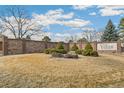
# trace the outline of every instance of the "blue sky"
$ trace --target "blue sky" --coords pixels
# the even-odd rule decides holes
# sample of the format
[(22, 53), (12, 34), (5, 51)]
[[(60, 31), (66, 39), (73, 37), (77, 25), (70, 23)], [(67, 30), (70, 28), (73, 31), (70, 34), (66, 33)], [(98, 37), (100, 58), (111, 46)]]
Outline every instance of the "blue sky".
[[(45, 26), (47, 27), (44, 30), (44, 31), (52, 33), (51, 38), (54, 37), (54, 34), (60, 34), (57, 36), (65, 35), (69, 36), (67, 35), (69, 34), (73, 35), (77, 33), (79, 34), (86, 30), (94, 30), (98, 32), (102, 30), (106, 25), (109, 19), (111, 19), (115, 25), (116, 26), (118, 26), (119, 22), (122, 17), (124, 17), (124, 6), (80, 6), (62, 5), (28, 5), (26, 6), (21, 6), (24, 7), (26, 9), (31, 17), (38, 20), (41, 17), (41, 20), (38, 21), (46, 20), (42, 18), (44, 18), (48, 15), (53, 16), (57, 15), (57, 18), (59, 15), (59, 18), (54, 20), (52, 20), (53, 22), (48, 23)], [(4, 10), (6, 6), (0, 6), (0, 10)], [(47, 21), (40, 22), (43, 24), (45, 22), (45, 23), (49, 21), (52, 19), (49, 20), (50, 16), (47, 20)], [(50, 15), (50, 12), (51, 11), (53, 12), (51, 13), (55, 13)], [(60, 21), (60, 20), (64, 21), (62, 24)], [(68, 18), (64, 18), (65, 16), (70, 17)], [(75, 27), (76, 24), (78, 27)], [(59, 12), (59, 14), (55, 14), (57, 13)], [(55, 22), (53, 21), (57, 21), (58, 22)], [(63, 37), (59, 38), (62, 39), (62, 38)], [(82, 29), (84, 30), (79, 30)], [(38, 16), (39, 18), (37, 18)], [(78, 26), (79, 24), (80, 26)]]

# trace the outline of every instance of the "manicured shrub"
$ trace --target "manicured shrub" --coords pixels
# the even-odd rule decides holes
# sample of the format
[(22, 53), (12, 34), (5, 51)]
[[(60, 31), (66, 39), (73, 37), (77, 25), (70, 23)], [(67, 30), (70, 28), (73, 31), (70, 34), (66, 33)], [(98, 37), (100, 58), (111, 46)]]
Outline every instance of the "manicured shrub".
[(53, 48), (50, 49), (50, 54), (52, 54), (52, 53), (57, 51), (57, 49)]
[(47, 54), (52, 54), (53, 52), (65, 54), (67, 53), (67, 51), (63, 49), (59, 49), (53, 48), (51, 49), (46, 49), (45, 52)]
[(99, 56), (97, 51), (93, 51), (93, 48), (90, 43), (86, 43), (88, 44), (86, 45), (84, 50), (83, 53), (84, 56), (91, 56), (98, 57)]
[(64, 49), (64, 47), (62, 43), (63, 42), (59, 42), (56, 47), (56, 49)]
[(92, 51), (91, 54), (91, 56), (98, 57), (99, 55), (97, 51)]
[(66, 54), (65, 53), (64, 58), (78, 58), (78, 57), (77, 53), (76, 55), (69, 54)]
[(59, 42), (56, 47), (54, 51), (54, 52), (59, 53), (66, 54), (67, 52), (64, 48), (63, 44), (61, 43), (63, 42)]
[(52, 55), (52, 57), (59, 57), (59, 58), (63, 57), (63, 54), (55, 52), (53, 52)]
[(75, 51), (69, 51), (68, 54), (76, 55)]
[(76, 44), (75, 42), (71, 49), (71, 51), (75, 51), (78, 50), (78, 46)]
[(53, 53), (51, 52), (56, 52), (56, 49), (54, 48), (50, 48), (52, 49), (49, 48), (47, 49), (46, 50), (45, 48), (44, 53), (49, 54)]
[(44, 53), (49, 54), (50, 54), (51, 49), (46, 49), (45, 48)]
[(82, 54), (83, 50), (82, 50), (79, 49), (74, 52), (77, 54)]
[(91, 51), (92, 53), (93, 49), (90, 43), (86, 43), (88, 44), (86, 45), (84, 50), (83, 53), (84, 56), (91, 56)]
[(86, 47), (85, 45), (85, 50), (89, 50), (93, 51), (93, 48), (90, 43), (87, 43)]
[(56, 52), (59, 53), (66, 54), (68, 52), (66, 50), (62, 49), (56, 49)]
[(82, 54), (85, 56), (91, 56), (91, 52), (93, 51), (90, 50), (84, 50)]

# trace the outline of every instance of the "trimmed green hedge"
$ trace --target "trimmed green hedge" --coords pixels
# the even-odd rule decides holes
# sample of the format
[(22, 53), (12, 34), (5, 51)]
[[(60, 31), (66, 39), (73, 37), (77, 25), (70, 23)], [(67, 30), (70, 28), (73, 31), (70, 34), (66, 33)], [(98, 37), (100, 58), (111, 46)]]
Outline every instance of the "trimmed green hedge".
[(94, 51), (93, 48), (90, 43), (86, 43), (88, 44), (86, 45), (84, 50), (83, 51), (83, 55), (86, 56), (91, 56), (98, 57), (99, 56), (97, 51)]
[(56, 49), (64, 49), (64, 47), (62, 43), (63, 42), (59, 42), (56, 47)]
[(78, 46), (76, 44), (75, 42), (71, 49), (71, 51), (75, 51), (78, 50)]
[(49, 54), (51, 54), (55, 52), (58, 53), (66, 54), (68, 52), (66, 50), (62, 49), (57, 49), (54, 48), (50, 49), (45, 49), (44, 53)]
[(46, 49), (45, 48), (44, 53), (49, 54), (50, 54), (50, 50), (52, 49)]
[(68, 52), (66, 50), (62, 49), (56, 49), (56, 52), (59, 53), (66, 54)]
[(81, 55), (83, 52), (83, 50), (79, 49), (75, 51), (75, 53)]

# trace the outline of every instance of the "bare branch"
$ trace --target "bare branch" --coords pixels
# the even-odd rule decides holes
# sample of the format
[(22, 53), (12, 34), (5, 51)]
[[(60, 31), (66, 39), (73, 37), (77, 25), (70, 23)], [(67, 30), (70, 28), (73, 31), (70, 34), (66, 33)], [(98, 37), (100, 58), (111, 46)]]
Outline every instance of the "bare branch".
[(32, 36), (38, 34), (40, 31), (41, 33), (42, 27), (43, 26), (39, 27), (38, 26), (36, 27), (34, 22), (32, 22), (32, 21), (29, 17), (27, 13), (26, 11), (25, 13), (25, 9), (22, 9), (24, 8), (18, 6), (14, 6), (14, 7), (7, 8), (6, 11), (3, 12), (3, 16), (0, 16), (0, 20), (5, 24), (1, 26), (5, 29), (8, 29), (13, 34), (15, 38), (21, 38), (19, 39), (25, 38), (28, 34), (28, 36)]

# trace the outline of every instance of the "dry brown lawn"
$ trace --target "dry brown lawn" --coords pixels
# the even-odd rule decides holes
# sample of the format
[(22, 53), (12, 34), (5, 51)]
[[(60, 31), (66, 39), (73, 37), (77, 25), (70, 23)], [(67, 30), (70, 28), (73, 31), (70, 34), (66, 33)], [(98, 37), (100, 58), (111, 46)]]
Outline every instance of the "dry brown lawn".
[(124, 87), (124, 54), (118, 54), (114, 55), (106, 54), (101, 54), (100, 57), (86, 57), (82, 56), (81, 55), (79, 59), (71, 59), (57, 58), (53, 58), (49, 55), (44, 54), (40, 53), (37, 53), (33, 54), (28, 54), (16, 55), (6, 56), (0, 57), (0, 87), (23, 87), (21, 88), (28, 87), (62, 87), (60, 88), (69, 87), (117, 87)]

